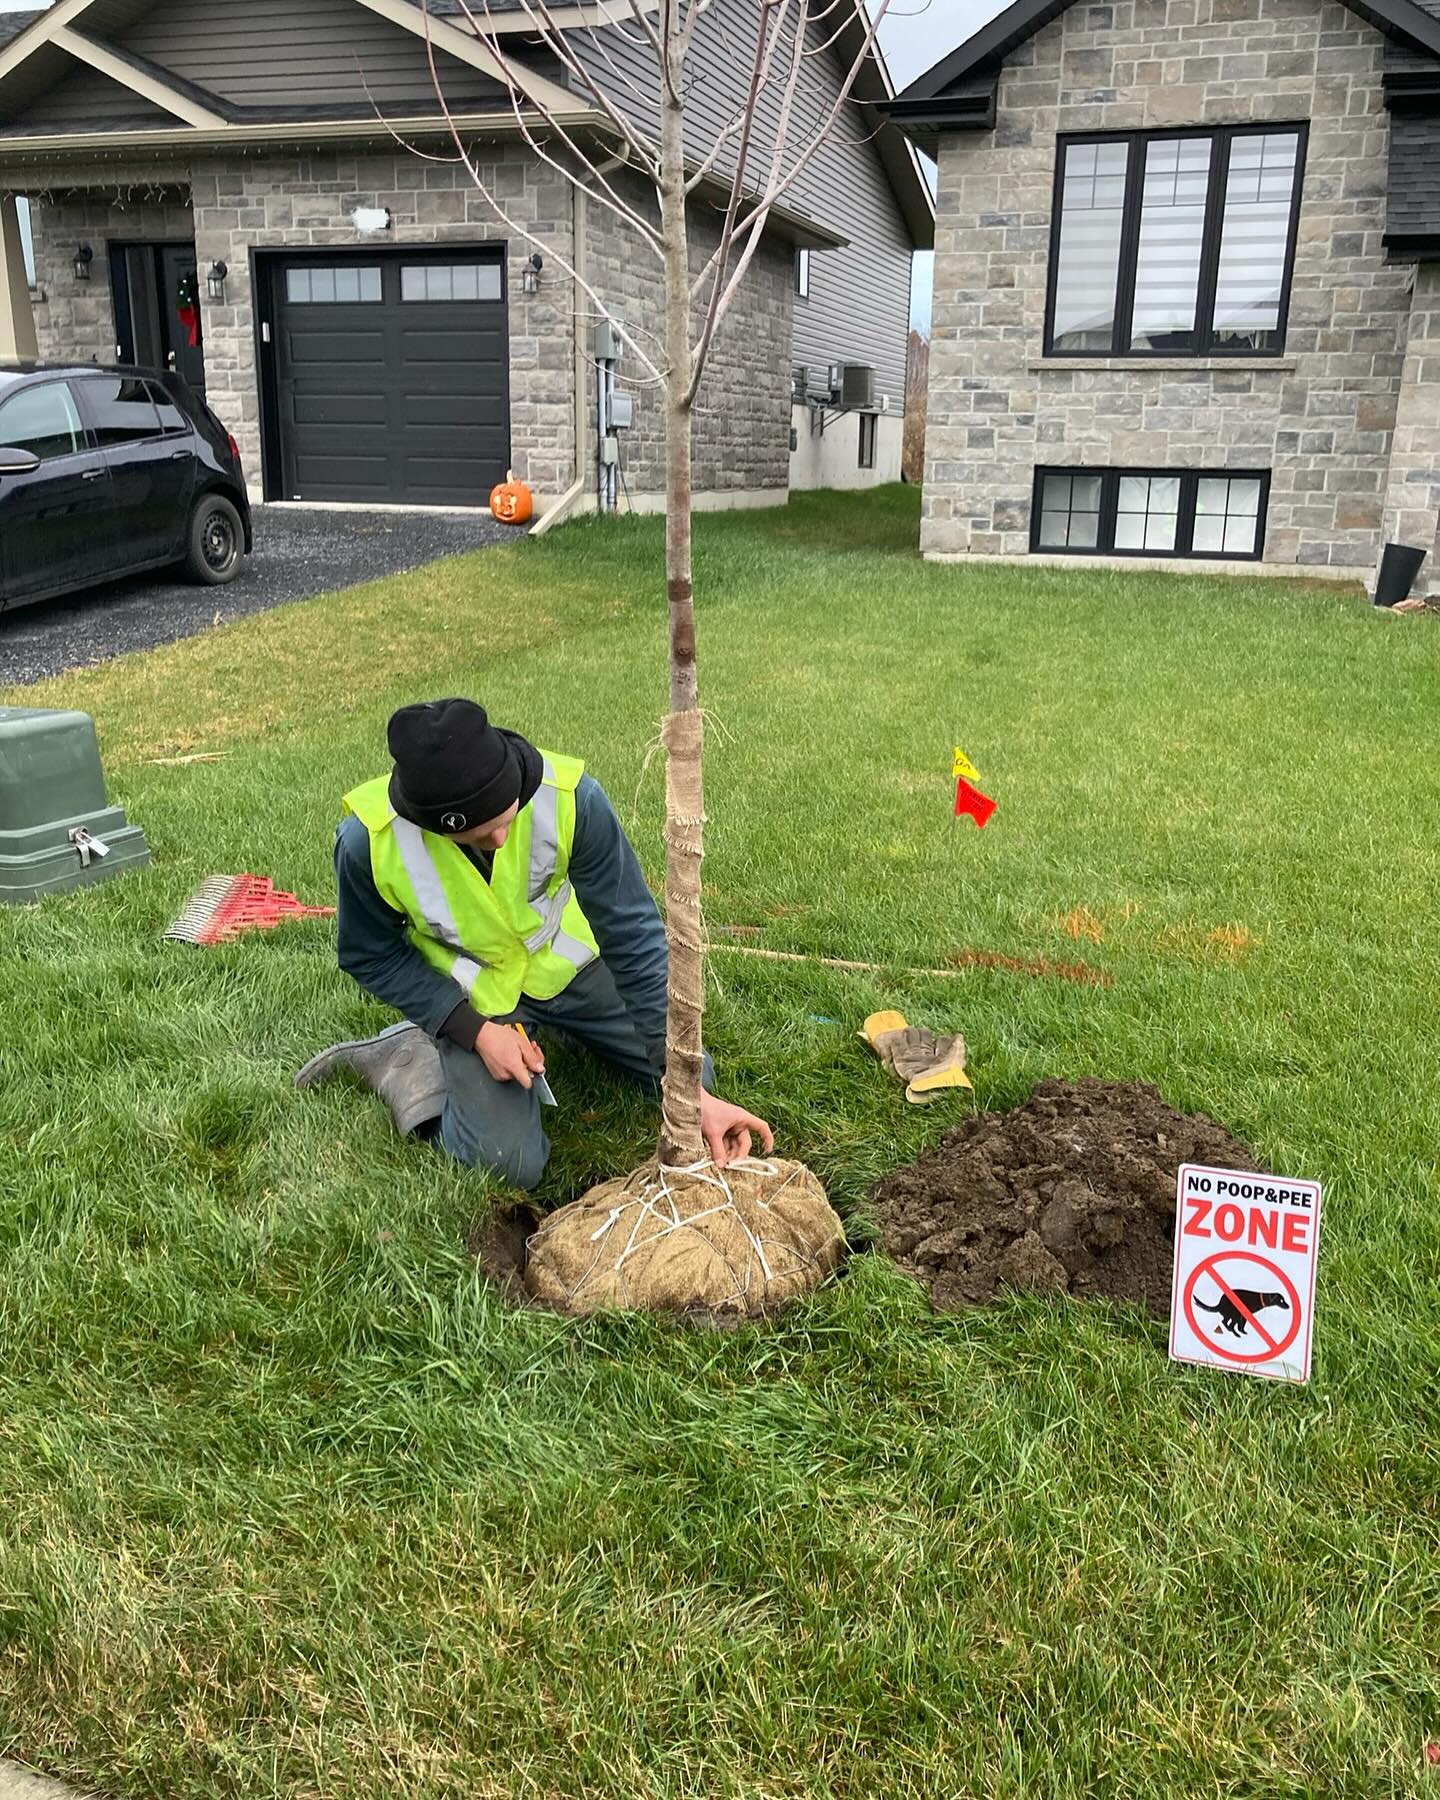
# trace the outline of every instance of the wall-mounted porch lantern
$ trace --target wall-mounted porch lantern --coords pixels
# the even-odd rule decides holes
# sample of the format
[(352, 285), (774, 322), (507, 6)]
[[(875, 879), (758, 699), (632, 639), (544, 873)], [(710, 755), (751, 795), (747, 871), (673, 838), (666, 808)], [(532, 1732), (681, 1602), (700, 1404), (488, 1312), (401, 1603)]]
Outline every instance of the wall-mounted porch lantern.
[(217, 260), (210, 268), (207, 278), (207, 287), (210, 300), (217, 303), (223, 303), (225, 299), (225, 285), (228, 274), (228, 266), (224, 260)]
[(541, 273), (544, 265), (543, 258), (539, 252), (535, 251), (530, 256), (522, 273), (522, 289), (525, 294), (532, 295), (538, 293)]
[(94, 256), (93, 248), (88, 244), (81, 244), (77, 250), (73, 264), (74, 277), (79, 282), (89, 282), (91, 278), (91, 266)]

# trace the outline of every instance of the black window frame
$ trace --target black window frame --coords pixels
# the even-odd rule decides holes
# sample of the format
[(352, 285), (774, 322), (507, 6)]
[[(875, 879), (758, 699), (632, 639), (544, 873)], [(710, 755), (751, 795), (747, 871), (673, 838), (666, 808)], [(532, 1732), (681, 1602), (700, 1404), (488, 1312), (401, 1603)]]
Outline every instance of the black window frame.
[[(1097, 359), (1117, 358), (1163, 361), (1196, 357), (1233, 358), (1280, 357), (1285, 351), (1308, 142), (1308, 121), (1256, 121), (1244, 124), (1062, 134), (1057, 140), (1047, 271), (1044, 344), (1045, 357)], [(1213, 321), (1231, 148), (1235, 138), (1295, 134), (1298, 140), (1275, 344), (1261, 348), (1214, 342)], [(1194, 345), (1175, 348), (1134, 348), (1130, 347), (1144, 189), (1145, 152), (1151, 142), (1200, 138), (1213, 141), (1196, 298)], [(1055, 348), (1054, 329), (1066, 158), (1071, 146), (1122, 143), (1128, 146), (1112, 341), (1106, 349)]]
[(857, 467), (862, 470), (873, 470), (876, 465), (876, 453), (878, 434), (878, 415), (871, 412), (858, 413), (857, 447)]
[[(1263, 558), (1267, 527), (1271, 471), (1251, 468), (1216, 468), (1096, 467), (1080, 465), (1044, 465), (1035, 467), (1032, 489), (1030, 543), (1031, 554), (1089, 557), (1107, 556), (1184, 561), (1260, 562)], [(1192, 549), (1199, 482), (1206, 479), (1259, 481), (1255, 549), (1245, 552)], [(1123, 477), (1179, 480), (1180, 488), (1175, 547), (1171, 549), (1117, 547), (1114, 542), (1120, 482)], [(1097, 543), (1093, 546), (1060, 546), (1041, 543), (1043, 482), (1048, 477), (1100, 477), (1101, 483)]]
[(794, 271), (794, 292), (796, 297), (808, 300), (810, 296), (810, 281), (812, 265), (810, 248), (797, 247), (795, 252)]

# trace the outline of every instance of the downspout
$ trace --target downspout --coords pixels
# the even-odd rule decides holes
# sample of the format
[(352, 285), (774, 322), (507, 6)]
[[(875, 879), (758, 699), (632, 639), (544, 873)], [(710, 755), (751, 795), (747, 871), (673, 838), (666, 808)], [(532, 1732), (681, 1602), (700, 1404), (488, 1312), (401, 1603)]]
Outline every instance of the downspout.
[[(588, 364), (582, 327), (584, 290), (577, 278), (575, 285), (574, 418), (576, 475), (571, 485), (544, 514), (531, 531), (530, 536), (541, 537), (571, 514), (577, 501), (590, 485), (592, 474), (585, 461), (584, 450), (588, 433), (587, 383)], [(588, 213), (587, 190), (580, 181), (573, 183), (574, 205), (574, 269), (577, 277), (584, 279), (588, 258)], [(593, 170), (596, 176), (604, 176), (628, 160), (626, 154), (617, 154)]]

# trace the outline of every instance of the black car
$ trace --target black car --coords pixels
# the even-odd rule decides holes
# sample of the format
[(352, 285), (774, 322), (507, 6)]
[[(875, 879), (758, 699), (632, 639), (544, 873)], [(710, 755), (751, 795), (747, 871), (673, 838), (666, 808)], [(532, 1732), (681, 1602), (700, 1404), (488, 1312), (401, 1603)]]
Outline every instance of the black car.
[(202, 401), (178, 376), (133, 368), (0, 363), (0, 609), (45, 599), (148, 569), (182, 564), (193, 580), (212, 585), (231, 581), (254, 544), (251, 515), (237, 444)]

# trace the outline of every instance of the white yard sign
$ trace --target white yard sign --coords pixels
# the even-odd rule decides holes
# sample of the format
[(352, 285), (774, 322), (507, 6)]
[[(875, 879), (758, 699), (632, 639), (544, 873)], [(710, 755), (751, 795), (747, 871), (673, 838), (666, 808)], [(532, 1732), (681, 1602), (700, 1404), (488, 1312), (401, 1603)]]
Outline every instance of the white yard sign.
[(1171, 1313), (1170, 1358), (1292, 1382), (1307, 1382), (1310, 1373), (1316, 1262), (1320, 1221), (1321, 1186), (1310, 1181), (1184, 1164), (1177, 1175), (1177, 1219)]

